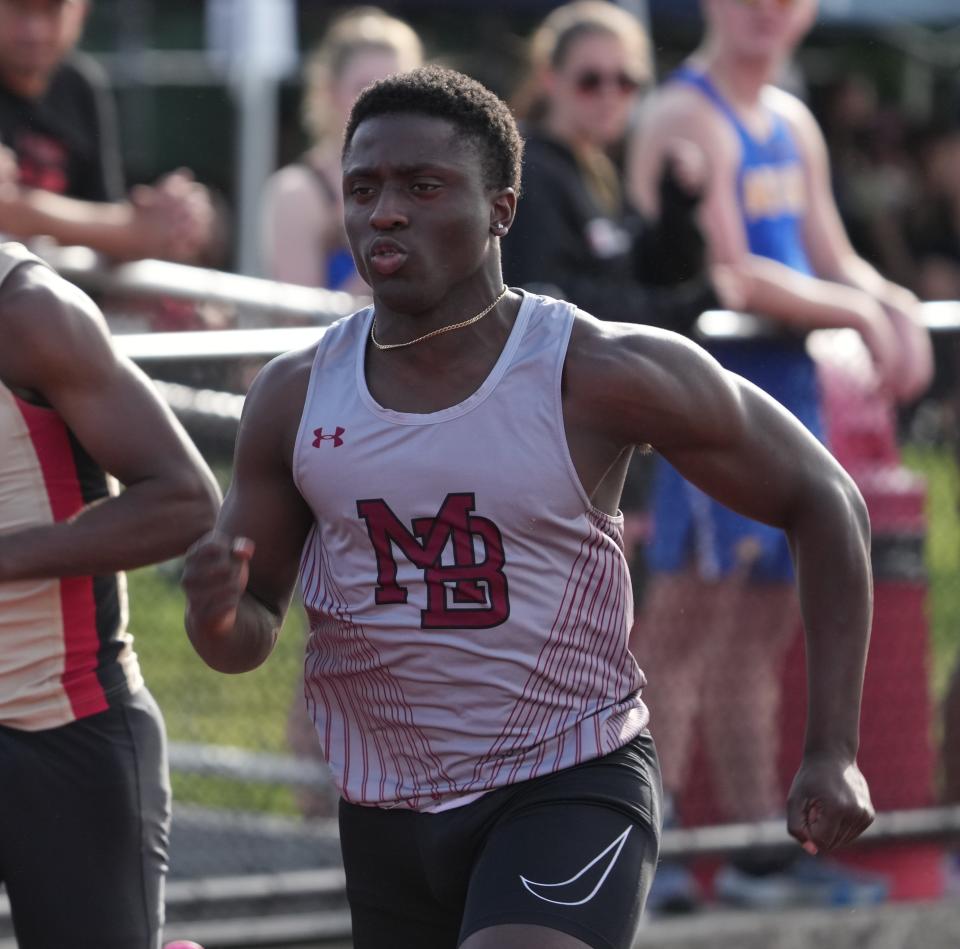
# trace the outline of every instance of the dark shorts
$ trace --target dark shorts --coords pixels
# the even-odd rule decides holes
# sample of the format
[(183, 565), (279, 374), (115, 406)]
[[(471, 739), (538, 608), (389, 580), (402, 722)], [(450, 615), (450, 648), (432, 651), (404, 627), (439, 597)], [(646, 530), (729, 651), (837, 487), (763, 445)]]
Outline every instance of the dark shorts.
[(94, 946), (98, 949), (155, 949), (159, 947), (170, 814), (170, 799), (164, 726), (158, 707), (145, 688), (118, 706), (55, 729), (31, 732), (0, 726), (0, 876), (9, 896), (19, 949), (67, 949), (71, 946)]
[(658, 856), (661, 819), (661, 779), (653, 741), (645, 732), (614, 753), (560, 772), (490, 792), (473, 803), (436, 814), (340, 804), (340, 831), (356, 949), (454, 949), (473, 933), (491, 926), (516, 923), (543, 926), (569, 934), (598, 949), (628, 949), (633, 945)]

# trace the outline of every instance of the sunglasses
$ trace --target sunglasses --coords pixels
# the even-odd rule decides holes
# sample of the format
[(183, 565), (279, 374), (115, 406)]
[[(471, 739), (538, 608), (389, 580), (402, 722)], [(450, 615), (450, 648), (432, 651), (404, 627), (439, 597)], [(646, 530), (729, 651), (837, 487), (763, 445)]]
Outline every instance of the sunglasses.
[(573, 78), (573, 85), (578, 92), (585, 95), (597, 95), (604, 86), (612, 86), (623, 95), (629, 95), (640, 89), (642, 82), (624, 72), (610, 73), (604, 73), (594, 70), (585, 70)]

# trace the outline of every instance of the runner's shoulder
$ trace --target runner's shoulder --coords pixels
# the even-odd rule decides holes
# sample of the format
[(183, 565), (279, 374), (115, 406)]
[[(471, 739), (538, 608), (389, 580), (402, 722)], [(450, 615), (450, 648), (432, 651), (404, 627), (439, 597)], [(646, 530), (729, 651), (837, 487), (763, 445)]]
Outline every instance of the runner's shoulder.
[(581, 310), (577, 310), (567, 355), (567, 371), (571, 378), (582, 377), (585, 383), (607, 379), (611, 381), (628, 380), (641, 385), (647, 380), (687, 373), (693, 365), (711, 358), (702, 348), (683, 335), (638, 322), (620, 322), (600, 320)]
[(307, 347), (296, 349), (273, 358), (261, 368), (255, 377), (247, 394), (246, 405), (252, 411), (257, 408), (257, 414), (282, 419), (294, 412), (299, 418), (306, 396), (312, 367), (318, 344), (314, 343)]
[(628, 425), (639, 431), (658, 431), (668, 424), (689, 425), (705, 429), (720, 426), (729, 421), (736, 400), (734, 380), (707, 351), (686, 337), (670, 331), (640, 324), (600, 321), (579, 310), (571, 337), (565, 368), (565, 410), (608, 428), (615, 434)]

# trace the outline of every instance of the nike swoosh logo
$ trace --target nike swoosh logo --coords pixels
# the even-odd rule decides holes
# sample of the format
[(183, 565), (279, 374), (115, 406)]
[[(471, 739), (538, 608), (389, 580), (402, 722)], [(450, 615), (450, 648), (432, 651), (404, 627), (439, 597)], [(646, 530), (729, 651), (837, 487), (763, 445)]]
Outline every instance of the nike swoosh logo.
[[(572, 877), (562, 882), (550, 883), (535, 882), (520, 874), (520, 879), (524, 887), (537, 898), (556, 905), (571, 906), (583, 905), (593, 899), (609, 875), (617, 861), (633, 826), (628, 827), (601, 852)], [(571, 895), (570, 890), (583, 890), (575, 885), (580, 879), (605, 858), (607, 858), (607, 863), (598, 881), (586, 897), (579, 899), (559, 899), (555, 897)], [(544, 895), (540, 890), (548, 891), (550, 895)]]

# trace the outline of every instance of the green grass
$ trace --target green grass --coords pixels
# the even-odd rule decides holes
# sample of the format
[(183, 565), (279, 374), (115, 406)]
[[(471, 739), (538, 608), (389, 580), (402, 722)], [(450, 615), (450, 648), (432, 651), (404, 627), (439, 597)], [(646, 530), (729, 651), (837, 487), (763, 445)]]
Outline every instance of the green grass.
[[(260, 669), (233, 677), (212, 671), (196, 656), (183, 629), (184, 598), (178, 584), (179, 566), (165, 565), (131, 572), (128, 576), (130, 603), (130, 628), (147, 684), (163, 711), (170, 741), (222, 744), (258, 751), (287, 752), (286, 725), (292, 695), (302, 684), (304, 621), (301, 611), (292, 610), (274, 653)], [(292, 793), (283, 787), (186, 775), (174, 775), (174, 789), (177, 800), (232, 808), (294, 812)]]
[(950, 448), (909, 446), (903, 453), (904, 463), (910, 468), (923, 474), (927, 482), (927, 522), (926, 559), (929, 585), (928, 608), (931, 649), (931, 686), (934, 697), (938, 700), (942, 697), (951, 670), (960, 650), (960, 474), (954, 454)]

